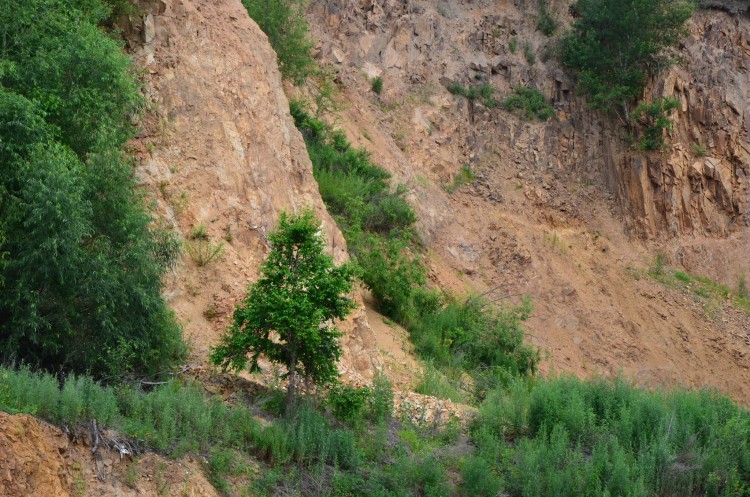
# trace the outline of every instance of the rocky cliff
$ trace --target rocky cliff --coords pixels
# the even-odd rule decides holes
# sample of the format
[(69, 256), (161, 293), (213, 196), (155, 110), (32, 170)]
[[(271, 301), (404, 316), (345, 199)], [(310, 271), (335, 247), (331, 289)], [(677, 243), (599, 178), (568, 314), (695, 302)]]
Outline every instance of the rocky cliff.
[[(717, 386), (743, 399), (747, 394), (748, 357), (747, 316), (730, 311), (718, 320), (706, 313), (702, 303), (640, 277), (639, 271), (661, 250), (675, 264), (735, 287), (742, 271), (750, 274), (747, 172), (747, 46), (748, 18), (714, 10), (697, 12), (689, 27), (689, 34), (675, 53), (682, 61), (650, 83), (645, 98), (664, 95), (679, 98), (683, 106), (673, 115), (675, 124), (664, 153), (644, 154), (629, 146), (627, 128), (609, 116), (589, 110), (570, 77), (553, 57), (554, 40), (537, 31), (537, 1), (428, 2), (393, 0), (315, 0), (308, 9), (320, 61), (337, 69), (350, 105), (339, 120), (353, 141), (371, 150), (375, 160), (408, 185), (420, 217), (420, 234), (428, 249), (434, 283), (460, 292), (496, 290), (496, 297), (529, 294), (535, 304), (528, 337), (551, 353), (546, 368), (583, 374), (624, 372), (647, 384), (674, 383)], [(445, 88), (454, 81), (466, 86), (489, 82), (501, 99), (517, 85), (538, 88), (555, 106), (557, 118), (544, 123), (524, 121), (510, 113), (451, 95)], [(570, 21), (567, 2), (548, 2), (552, 14), (564, 24)], [(463, 167), (469, 168), (477, 178), (452, 192)], [(384, 80), (383, 93), (376, 96), (368, 82), (378, 75)], [(705, 147), (706, 157), (696, 157), (693, 144)]]
[[(168, 0), (143, 3), (144, 16), (132, 19), (128, 39), (137, 61), (144, 69), (145, 89), (150, 109), (137, 143), (140, 150), (138, 175), (153, 194), (164, 225), (179, 232), (186, 243), (186, 253), (168, 280), (168, 300), (184, 325), (198, 362), (202, 362), (229, 322), (235, 303), (242, 298), (268, 251), (267, 234), (273, 229), (280, 212), (312, 208), (321, 220), (334, 258), (340, 262), (348, 257), (344, 239), (322, 203), (302, 137), (292, 122), (274, 53), (261, 29), (252, 21), (239, 0)], [(365, 312), (361, 309), (343, 326), (345, 355), (341, 368), (370, 378), (378, 360)], [(204, 251), (222, 245), (221, 253), (208, 263), (197, 251)]]

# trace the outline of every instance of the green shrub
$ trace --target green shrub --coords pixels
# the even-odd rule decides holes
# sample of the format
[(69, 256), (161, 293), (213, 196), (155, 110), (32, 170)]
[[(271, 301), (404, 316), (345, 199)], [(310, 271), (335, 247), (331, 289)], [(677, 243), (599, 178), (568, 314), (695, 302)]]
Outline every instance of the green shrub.
[(196, 239), (185, 243), (185, 250), (192, 260), (200, 267), (205, 266), (218, 259), (223, 255), (224, 249), (224, 242), (221, 241), (214, 243), (206, 239)]
[(436, 368), (433, 360), (427, 360), (424, 365), (422, 374), (413, 390), (417, 393), (433, 396), (438, 398), (449, 399), (458, 403), (466, 403), (470, 401), (470, 396), (466, 392), (462, 390), (457, 380), (448, 377)]
[[(484, 467), (486, 475), (492, 471), (505, 480), (505, 491), (512, 495), (544, 496), (617, 495), (671, 495), (692, 496), (715, 495), (744, 495), (749, 489), (750, 461), (748, 454), (750, 415), (726, 399), (710, 392), (662, 391), (650, 392), (636, 388), (622, 379), (582, 381), (569, 376), (515, 387), (507, 393), (500, 390), (493, 392), (482, 405), (472, 427), (472, 438), (478, 449), (477, 455), (485, 464), (472, 461), (473, 465)], [(462, 488), (474, 490), (477, 480), (465, 479)], [(521, 407), (522, 416), (513, 414), (516, 405)]]
[(379, 95), (382, 93), (383, 87), (383, 81), (382, 77), (378, 76), (372, 80), (371, 88), (372, 87), (373, 92), (374, 92)]
[(363, 419), (366, 406), (371, 401), (372, 393), (369, 388), (356, 388), (341, 384), (338, 384), (331, 389), (327, 396), (327, 403), (331, 408), (333, 415), (340, 420), (352, 424)]
[(627, 106), (641, 95), (648, 74), (656, 67), (663, 66), (665, 59), (660, 55), (664, 49), (679, 42), (685, 32), (684, 24), (692, 14), (695, 3), (688, 0), (656, 0), (652, 1), (630, 0), (577, 0), (572, 7), (577, 18), (573, 25), (573, 29), (564, 39), (562, 58), (566, 65), (577, 72), (578, 83), (583, 93), (588, 94), (592, 107), (608, 110), (621, 110), (627, 116)]
[(24, 361), (54, 370), (64, 369), (116, 378), (132, 372), (146, 374), (163, 370), (183, 358), (185, 351), (179, 327), (161, 297), (161, 276), (174, 260), (175, 242), (148, 228), (152, 221), (133, 174), (133, 164), (120, 150), (135, 133), (133, 117), (140, 112), (142, 101), (131, 62), (118, 42), (98, 27), (111, 13), (110, 5), (98, 0), (62, 2), (55, 0), (30, 0), (0, 11), (0, 21), (7, 44), (0, 55), (0, 229), (4, 236), (0, 266), (0, 362), (7, 364)]
[(389, 420), (393, 414), (394, 404), (394, 393), (392, 384), (386, 375), (382, 372), (378, 372), (373, 381), (372, 394), (370, 398), (370, 412), (372, 420), (378, 423)]
[(526, 87), (516, 86), (514, 89), (514, 93), (505, 98), (500, 104), (504, 109), (518, 114), (525, 119), (545, 121), (556, 115), (553, 108), (539, 91), (535, 89)]
[(464, 185), (470, 184), (474, 181), (475, 177), (469, 166), (465, 165), (460, 168), (458, 172), (454, 178), (453, 182), (445, 186), (445, 190), (452, 193), (460, 187)]
[(487, 83), (484, 83), (467, 87), (462, 86), (459, 82), (451, 82), (447, 88), (450, 93), (465, 97), (471, 102), (479, 100), (486, 108), (493, 108), (497, 106), (497, 102), (493, 96), (495, 89)]
[(504, 309), (494, 309), (481, 299), (474, 297), (463, 301), (449, 301), (430, 312), (424, 313), (409, 329), (410, 337), (420, 355), (433, 361), (434, 366), (444, 372), (453, 369), (458, 373), (465, 371), (470, 374), (474, 382), (475, 395), (480, 399), (489, 391), (499, 386), (508, 384), (513, 377), (534, 375), (540, 356), (536, 349), (524, 344), (522, 322), (527, 319), (532, 308), (527, 301), (520, 306)]
[(535, 64), (537, 59), (536, 55), (528, 42), (524, 44), (524, 56), (527, 61), (530, 65), (534, 65)]
[(639, 144), (639, 148), (642, 150), (652, 151), (661, 149), (664, 145), (664, 130), (668, 131), (672, 129), (672, 121), (669, 117), (670, 113), (679, 107), (679, 100), (664, 97), (649, 103), (640, 103), (633, 113), (632, 117), (635, 122), (645, 130)]
[(518, 41), (516, 37), (512, 37), (509, 41), (508, 47), (511, 53), (514, 55), (517, 49)]
[(311, 50), (313, 43), (309, 35), (309, 29), (307, 21), (304, 15), (304, 1), (300, 0), (241, 0), (251, 17), (265, 33), (278, 58), (279, 67), (284, 78), (297, 85), (301, 84), (317, 71), (317, 65), (311, 55)]
[(557, 21), (548, 9), (546, 0), (539, 0), (539, 13), (537, 17), (537, 29), (547, 36), (552, 36), (557, 29), (558, 25)]

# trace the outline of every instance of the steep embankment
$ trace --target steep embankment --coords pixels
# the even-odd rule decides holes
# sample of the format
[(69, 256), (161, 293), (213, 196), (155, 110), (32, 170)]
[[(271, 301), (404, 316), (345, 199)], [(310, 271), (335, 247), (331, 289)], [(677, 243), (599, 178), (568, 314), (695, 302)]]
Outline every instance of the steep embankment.
[[(701, 297), (665, 288), (642, 274), (659, 247), (691, 272), (710, 275), (735, 288), (741, 271), (750, 272), (746, 252), (748, 244), (747, 121), (748, 19), (714, 11), (698, 12), (679, 51), (686, 62), (671, 69), (650, 86), (648, 94), (676, 95), (681, 101), (667, 152), (647, 155), (629, 148), (623, 127), (606, 116), (587, 111), (585, 101), (576, 97), (573, 82), (549, 54), (553, 41), (536, 30), (536, 2), (403, 2), (392, 0), (351, 3), (319, 0), (312, 3), (308, 13), (318, 43), (318, 59), (337, 68), (349, 103), (341, 122), (354, 142), (371, 150), (375, 160), (408, 185), (421, 221), (421, 237), (428, 247), (433, 281), (443, 287), (481, 291), (498, 287), (497, 295), (530, 294), (536, 307), (528, 326), (531, 340), (551, 352), (546, 368), (583, 374), (625, 372), (645, 384), (715, 385), (740, 400), (749, 398), (748, 316), (725, 305), (716, 313)], [(445, 86), (453, 80), (467, 86), (478, 80), (489, 82), (501, 98), (517, 85), (536, 87), (554, 103), (558, 118), (544, 123), (526, 122), (509, 113), (450, 95)], [(451, 193), (446, 191), (464, 165), (470, 167), (477, 179)], [(383, 77), (384, 93), (375, 95), (368, 78)], [(692, 156), (693, 143), (707, 147), (707, 158)], [(567, 5), (555, 5), (554, 15), (567, 21)]]
[[(292, 120), (274, 54), (264, 34), (250, 18), (239, 0), (175, 2), (152, 2), (129, 36), (137, 60), (145, 69), (146, 92), (153, 109), (140, 140), (141, 159), (138, 173), (155, 197), (164, 222), (176, 229), (187, 240), (187, 253), (168, 281), (168, 299), (184, 326), (199, 361), (205, 359), (208, 349), (226, 328), (236, 302), (244, 296), (247, 284), (256, 278), (258, 268), (268, 252), (266, 235), (275, 225), (279, 212), (313, 208), (322, 221), (336, 261), (343, 261), (347, 256), (345, 240), (323, 206), (303, 141)], [(376, 364), (372, 334), (363, 309), (358, 310), (345, 326), (343, 369), (371, 377)], [(200, 255), (190, 251), (208, 250), (222, 243), (224, 253), (201, 266)]]
[(116, 451), (109, 451), (101, 448), (92, 456), (93, 440), (88, 432), (72, 440), (69, 436), (58, 428), (27, 415), (9, 415), (0, 411), (0, 494), (4, 497), (36, 497), (41, 496), (70, 497), (114, 495), (124, 497), (140, 495), (157, 496), (202, 496), (211, 497), (219, 495), (204, 476), (200, 463), (188, 458), (180, 462), (152, 454), (146, 454), (136, 460), (129, 457), (121, 458)]

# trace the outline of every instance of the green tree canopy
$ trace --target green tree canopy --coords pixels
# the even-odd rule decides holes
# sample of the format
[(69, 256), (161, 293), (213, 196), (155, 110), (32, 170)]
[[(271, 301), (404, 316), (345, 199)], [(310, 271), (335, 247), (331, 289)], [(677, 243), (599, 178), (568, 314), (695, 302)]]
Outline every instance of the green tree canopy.
[(104, 376), (116, 376), (128, 371), (154, 372), (168, 366), (185, 352), (180, 329), (160, 296), (162, 275), (165, 269), (164, 247), (155, 241), (150, 225), (152, 219), (136, 186), (132, 164), (120, 150), (135, 130), (131, 119), (139, 110), (141, 99), (130, 62), (119, 43), (98, 27), (110, 11), (110, 3), (103, 0), (0, 0), (0, 235), (0, 352), (1, 363), (26, 362), (48, 369), (64, 368)]
[(577, 72), (580, 87), (590, 98), (592, 107), (608, 110), (623, 108), (627, 112), (627, 105), (640, 96), (650, 70), (659, 64), (659, 56), (664, 48), (676, 44), (684, 34), (684, 23), (691, 17), (695, 4), (689, 0), (578, 0), (572, 7), (578, 19), (574, 22), (572, 32), (565, 38), (563, 46), (563, 62)]
[(225, 370), (241, 370), (249, 364), (250, 371), (259, 371), (258, 360), (262, 354), (273, 362), (287, 366), (289, 380), (287, 406), (293, 402), (297, 374), (318, 383), (329, 383), (337, 377), (336, 363), (342, 353), (338, 341), (339, 333), (331, 321), (345, 318), (356, 305), (345, 295), (353, 289), (353, 266), (349, 263), (336, 267), (331, 256), (324, 254), (324, 243), (319, 233), (320, 223), (309, 210), (295, 216), (281, 215), (277, 229), (270, 234), (271, 252), (261, 267), (259, 280), (249, 287), (247, 296), (234, 312), (234, 322), (212, 353), (211, 361)]

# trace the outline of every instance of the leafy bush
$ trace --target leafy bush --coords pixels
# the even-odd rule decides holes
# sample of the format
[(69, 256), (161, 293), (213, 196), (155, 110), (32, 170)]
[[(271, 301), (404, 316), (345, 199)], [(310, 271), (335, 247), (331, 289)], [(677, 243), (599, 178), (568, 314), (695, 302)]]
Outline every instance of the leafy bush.
[(465, 87), (457, 82), (452, 82), (447, 88), (450, 93), (465, 97), (471, 102), (480, 100), (485, 107), (492, 108), (497, 106), (497, 102), (493, 96), (495, 89), (490, 85), (486, 83)]
[(672, 121), (669, 117), (670, 113), (679, 107), (679, 101), (674, 99), (666, 98), (661, 98), (649, 103), (640, 103), (633, 113), (633, 120), (640, 126), (644, 128), (644, 133), (639, 143), (639, 148), (642, 150), (652, 151), (661, 149), (664, 145), (664, 130), (670, 131), (672, 127)]
[(304, 15), (304, 0), (241, 0), (251, 18), (256, 21), (259, 26), (268, 37), (269, 42), (277, 54), (279, 67), (284, 78), (297, 85), (303, 84), (306, 79), (317, 71), (317, 65), (310, 53), (313, 43), (309, 35), (309, 29), (307, 21)]
[(327, 403), (331, 408), (333, 415), (340, 420), (351, 424), (363, 419), (364, 415), (365, 409), (372, 396), (371, 390), (365, 387), (359, 388), (352, 387), (342, 384), (338, 384), (331, 389), (327, 396)]
[(694, 2), (687, 0), (577, 0), (572, 8), (577, 18), (573, 25), (573, 31), (564, 39), (562, 56), (564, 64), (577, 72), (578, 82), (582, 92), (588, 94), (592, 107), (608, 110), (622, 109), (627, 117), (627, 105), (640, 96), (648, 74), (665, 61), (661, 56), (663, 50), (677, 43), (684, 34), (684, 23), (693, 14)]
[(516, 86), (514, 89), (514, 93), (505, 98), (500, 104), (505, 110), (517, 113), (525, 119), (530, 120), (536, 119), (541, 121), (545, 121), (556, 115), (553, 108), (539, 91), (535, 89), (526, 87)]
[(537, 17), (537, 29), (547, 36), (552, 36), (557, 29), (559, 23), (549, 11), (547, 5), (546, 0), (539, 0), (539, 13)]
[(393, 385), (384, 373), (380, 372), (375, 376), (373, 381), (372, 394), (370, 398), (370, 410), (373, 421), (378, 422), (382, 422), (390, 419), (393, 413), (394, 405), (394, 396)]
[(161, 298), (161, 275), (174, 259), (174, 241), (149, 229), (151, 218), (136, 187), (131, 163), (119, 150), (134, 133), (132, 117), (140, 111), (141, 99), (130, 62), (118, 43), (96, 26), (111, 14), (110, 6), (99, 0), (78, 1), (33, 0), (0, 10), (0, 22), (6, 42), (0, 61), (0, 233), (4, 233), (0, 298), (0, 361), (7, 363), (25, 361), (52, 369), (64, 368), (117, 378), (128, 371), (146, 373), (163, 370), (185, 355), (180, 329)]
[[(387, 183), (388, 173), (370, 162), (368, 153), (353, 149), (342, 133), (332, 130), (327, 124), (310, 116), (297, 102), (292, 102), (291, 112), (306, 141), (321, 195), (329, 210), (335, 217), (346, 238), (350, 253), (357, 262), (362, 279), (373, 295), (381, 312), (407, 328), (419, 354), (441, 368), (451, 368), (451, 376), (459, 378), (465, 370), (473, 378), (476, 395), (481, 398), (487, 390), (516, 376), (534, 375), (539, 354), (534, 349), (523, 345), (521, 322), (527, 318), (530, 311), (528, 304), (501, 310), (495, 309), (479, 299), (470, 299), (464, 302), (453, 301), (425, 288), (426, 270), (412, 241), (411, 228), (417, 217), (404, 198), (405, 190), (398, 188), (391, 190)], [(453, 92), (471, 99), (492, 99), (492, 86), (486, 85), (464, 88), (459, 85), (451, 87)], [(423, 390), (432, 392), (442, 382), (425, 382)], [(453, 397), (462, 396), (454, 389)]]
[(524, 344), (522, 322), (527, 319), (531, 311), (531, 305), (526, 301), (520, 306), (503, 309), (494, 309), (480, 298), (474, 297), (463, 301), (450, 300), (431, 312), (424, 313), (409, 329), (411, 339), (420, 355), (433, 361), (434, 366), (443, 371), (469, 372), (474, 382), (475, 395), (480, 399), (484, 397), (487, 391), (508, 383), (514, 377), (534, 375), (540, 356), (536, 349)]
[(372, 80), (372, 85), (371, 85), (373, 92), (374, 92), (379, 95), (382, 93), (383, 87), (383, 81), (382, 77), (378, 76)]
[(531, 47), (531, 46), (528, 42), (524, 44), (524, 56), (528, 63), (531, 65), (535, 64), (537, 59), (536, 55)]

